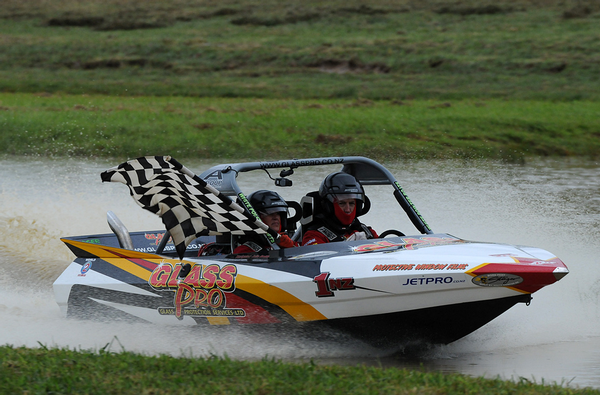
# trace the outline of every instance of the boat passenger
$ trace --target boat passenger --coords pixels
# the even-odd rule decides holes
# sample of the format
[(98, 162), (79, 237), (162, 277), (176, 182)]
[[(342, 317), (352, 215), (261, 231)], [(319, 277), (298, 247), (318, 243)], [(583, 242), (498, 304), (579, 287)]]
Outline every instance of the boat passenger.
[[(263, 222), (280, 235), (277, 241), (277, 245), (282, 248), (288, 248), (300, 245), (296, 242), (292, 241), (290, 237), (286, 234), (288, 205), (282, 197), (277, 192), (266, 190), (259, 190), (252, 193), (247, 198), (252, 206), (257, 212), (262, 222)], [(234, 254), (250, 253), (253, 254), (267, 254), (272, 247), (263, 235), (247, 235), (240, 238), (238, 242), (241, 243), (233, 251)]]
[(327, 176), (320, 185), (319, 192), (321, 211), (315, 215), (315, 219), (308, 227), (302, 239), (302, 246), (339, 241), (363, 240), (377, 238), (378, 234), (371, 228), (360, 222), (357, 217), (365, 213), (365, 203), (367, 199), (362, 186), (354, 176), (343, 172), (336, 172)]

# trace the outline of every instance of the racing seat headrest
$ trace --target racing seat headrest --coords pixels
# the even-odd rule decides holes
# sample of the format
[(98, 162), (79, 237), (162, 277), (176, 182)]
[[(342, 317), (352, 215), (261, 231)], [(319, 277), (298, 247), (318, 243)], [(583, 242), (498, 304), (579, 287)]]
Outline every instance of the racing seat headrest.
[(301, 204), (295, 201), (286, 201), (288, 208), (293, 209), (294, 213), (293, 215), (287, 218), (287, 229), (284, 230), (289, 233), (294, 233), (297, 228), (296, 223), (300, 220), (302, 220), (303, 214), (303, 208)]
[(316, 215), (322, 212), (321, 203), (321, 198), (318, 191), (314, 191), (308, 193), (301, 198), (300, 204), (302, 212), (302, 217), (300, 220), (300, 222), (303, 227), (313, 222)]
[[(320, 214), (324, 212), (322, 202), (321, 202), (323, 198), (320, 195), (318, 191), (314, 191), (308, 193), (301, 199), (300, 204), (302, 212), (302, 217), (300, 221), (301, 225), (305, 226), (309, 224), (314, 221), (316, 215)], [(362, 211), (360, 215), (364, 215), (370, 211), (371, 205), (370, 199), (365, 195), (364, 198), (363, 207)]]

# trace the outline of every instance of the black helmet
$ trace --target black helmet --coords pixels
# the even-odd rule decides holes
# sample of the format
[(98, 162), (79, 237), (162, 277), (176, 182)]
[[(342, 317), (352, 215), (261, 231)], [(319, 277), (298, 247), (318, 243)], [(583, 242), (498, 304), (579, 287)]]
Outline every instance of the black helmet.
[(287, 229), (287, 217), (288, 205), (284, 199), (276, 192), (267, 190), (259, 190), (252, 193), (248, 196), (248, 199), (253, 208), (260, 214), (267, 215), (277, 212), (281, 213), (281, 223), (282, 229)]
[(359, 216), (363, 214), (363, 207), (366, 197), (362, 185), (357, 181), (355, 177), (347, 173), (341, 172), (337, 172), (330, 174), (324, 179), (319, 188), (319, 194), (322, 199), (323, 207), (328, 214), (333, 214), (333, 200), (356, 199), (356, 215)]

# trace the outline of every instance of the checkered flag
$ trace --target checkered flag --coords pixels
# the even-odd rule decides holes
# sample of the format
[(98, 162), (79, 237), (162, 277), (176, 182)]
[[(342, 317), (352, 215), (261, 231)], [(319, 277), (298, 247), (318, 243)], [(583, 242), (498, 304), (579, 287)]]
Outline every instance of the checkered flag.
[(101, 173), (102, 182), (121, 182), (129, 187), (131, 195), (138, 204), (145, 209), (160, 216), (176, 247), (176, 250), (181, 260), (188, 244), (200, 235), (215, 235), (226, 233), (241, 235), (250, 232), (266, 235), (268, 227), (259, 220), (246, 213), (244, 209), (169, 156), (155, 156), (153, 157), (143, 157), (128, 161)]

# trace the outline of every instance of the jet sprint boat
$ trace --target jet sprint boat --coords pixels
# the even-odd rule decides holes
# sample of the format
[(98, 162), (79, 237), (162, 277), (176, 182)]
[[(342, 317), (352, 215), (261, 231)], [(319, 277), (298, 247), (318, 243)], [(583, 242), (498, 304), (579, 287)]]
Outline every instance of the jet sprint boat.
[[(533, 293), (565, 276), (569, 271), (561, 260), (548, 251), (539, 248), (469, 241), (444, 233), (434, 233), (391, 173), (379, 163), (364, 157), (333, 157), (260, 162), (221, 164), (196, 175), (171, 157), (140, 157), (103, 172), (102, 180), (125, 183), (138, 204), (162, 218), (166, 229), (131, 233), (111, 211), (107, 214), (112, 233), (61, 238), (76, 257), (54, 283), (56, 300), (66, 316), (112, 320), (138, 320), (169, 325), (253, 325), (265, 328), (289, 325), (326, 326), (333, 327), (376, 346), (390, 347), (416, 341), (438, 344), (450, 343), (476, 330), (518, 303), (530, 303)], [(352, 175), (366, 187), (389, 188), (387, 201), (396, 200), (417, 231), (408, 235), (394, 228), (397, 221), (390, 218), (391, 228), (375, 239), (338, 242), (282, 249), (273, 242), (276, 235), (259, 219), (239, 185), (237, 178), (245, 172), (257, 171), (273, 180), (276, 187), (292, 187), (294, 171), (321, 166), (328, 166)], [(309, 191), (297, 201), (289, 201), (288, 231), (293, 240), (299, 240), (321, 207), (318, 194)], [(246, 234), (258, 234), (270, 241), (273, 248), (265, 255), (232, 254), (237, 239)], [(270, 173), (279, 171), (278, 177), (273, 178)]]

